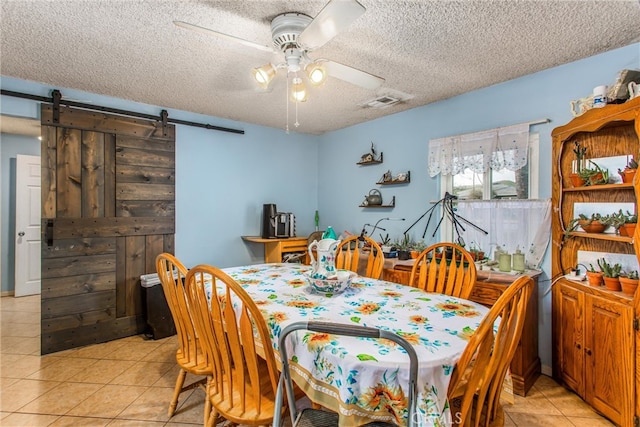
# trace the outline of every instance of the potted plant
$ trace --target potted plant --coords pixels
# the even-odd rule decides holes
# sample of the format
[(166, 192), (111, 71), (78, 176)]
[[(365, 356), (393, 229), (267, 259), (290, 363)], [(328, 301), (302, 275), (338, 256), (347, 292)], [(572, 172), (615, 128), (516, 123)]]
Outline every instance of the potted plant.
[(571, 231), (575, 230), (577, 224), (586, 232), (589, 233), (602, 233), (607, 227), (610, 220), (608, 215), (604, 216), (598, 213), (593, 213), (590, 218), (583, 214), (579, 214), (579, 217), (570, 223), (572, 229)]
[(475, 242), (472, 242), (469, 249), (469, 252), (472, 256), (474, 260), (479, 261), (483, 260), (485, 255), (485, 253), (482, 249), (477, 246)]
[(585, 181), (585, 186), (593, 185), (604, 184), (608, 183), (609, 179), (609, 174), (608, 169), (604, 169), (594, 162), (588, 159), (589, 164), (593, 166), (590, 168), (584, 167), (576, 174)]
[(423, 240), (420, 240), (413, 243), (413, 247), (411, 249), (411, 258), (417, 258), (426, 248), (427, 247)]
[(602, 271), (596, 271), (593, 265), (594, 264), (590, 264), (590, 267), (586, 272), (587, 279), (590, 285), (596, 287), (602, 286), (603, 282), (603, 275)]
[(391, 240), (388, 233), (383, 236), (380, 232), (380, 235), (381, 241), (379, 242), (381, 247), (382, 251), (387, 254), (391, 252), (392, 249), (390, 245), (391, 244)]
[(616, 213), (611, 214), (607, 218), (607, 225), (614, 227), (618, 235), (623, 236), (627, 236), (626, 230), (624, 226), (627, 220), (627, 215), (624, 214), (621, 209)]
[(632, 237), (634, 236), (637, 222), (637, 214), (631, 214), (628, 210), (626, 219), (624, 226), (626, 230), (627, 236)]
[(619, 278), (621, 287), (623, 293), (633, 296), (635, 293), (639, 281), (638, 272), (635, 270), (628, 273), (621, 274)]
[(398, 260), (407, 260), (411, 258), (410, 252), (413, 244), (409, 235), (404, 233), (403, 237), (395, 241), (394, 245), (398, 251)]
[(579, 175), (580, 171), (584, 168), (585, 164), (586, 147), (582, 147), (578, 141), (575, 141), (573, 151), (576, 155), (576, 159), (572, 167), (572, 172), (569, 177), (573, 186), (576, 187), (585, 186), (585, 180)]
[(625, 166), (624, 170), (618, 169), (618, 172), (622, 179), (622, 183), (632, 183), (638, 168), (638, 164), (632, 156), (627, 165)]
[(621, 289), (619, 278), (622, 268), (621, 264), (617, 263), (613, 264), (614, 265), (610, 264), (603, 258), (596, 260), (603, 274), (604, 284), (607, 289), (614, 291), (620, 291)]

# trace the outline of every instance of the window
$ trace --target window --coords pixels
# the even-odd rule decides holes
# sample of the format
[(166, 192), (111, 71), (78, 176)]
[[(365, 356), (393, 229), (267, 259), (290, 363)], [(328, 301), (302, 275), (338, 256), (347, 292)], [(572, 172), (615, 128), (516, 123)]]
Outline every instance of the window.
[[(448, 192), (462, 200), (468, 200), (517, 199), (534, 199), (538, 197), (539, 159), (539, 135), (535, 133), (529, 136), (528, 152), (528, 160), (526, 164), (515, 172), (506, 168), (498, 170), (488, 169), (484, 172), (479, 173), (467, 168), (454, 175), (441, 175), (441, 194)], [(477, 162), (483, 162), (479, 158)]]
[[(489, 257), (498, 245), (512, 254), (517, 248), (525, 253), (527, 265), (538, 266), (541, 260), (550, 229), (548, 218), (550, 207), (549, 201), (530, 200), (538, 198), (539, 164), (539, 134), (529, 132), (528, 124), (523, 133), (512, 133), (501, 142), (500, 130), (488, 131), (430, 142), (430, 155), (435, 155), (429, 162), (430, 174), (441, 173), (441, 192), (443, 196), (447, 193), (457, 196), (460, 201), (455, 208), (456, 214), (470, 221), (488, 234), (468, 225), (456, 231), (448, 216), (444, 216), (440, 239), (444, 241), (462, 241), (468, 249), (472, 245), (483, 249)], [(435, 166), (434, 161), (441, 162)]]

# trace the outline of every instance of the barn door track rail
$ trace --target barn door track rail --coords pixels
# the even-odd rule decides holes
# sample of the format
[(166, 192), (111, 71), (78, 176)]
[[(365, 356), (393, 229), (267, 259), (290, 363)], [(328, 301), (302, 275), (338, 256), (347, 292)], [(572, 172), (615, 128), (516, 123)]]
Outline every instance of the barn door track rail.
[(121, 115), (158, 121), (162, 123), (164, 128), (170, 123), (203, 128), (213, 130), (238, 134), (245, 134), (244, 130), (230, 128), (170, 118), (169, 119), (167, 110), (162, 110), (159, 116), (132, 111), (113, 108), (89, 104), (63, 99), (60, 91), (56, 89), (52, 90), (52, 97), (46, 97), (1, 89), (0, 95), (10, 96), (54, 104), (54, 123), (58, 121), (59, 105), (66, 105), (66, 106)]

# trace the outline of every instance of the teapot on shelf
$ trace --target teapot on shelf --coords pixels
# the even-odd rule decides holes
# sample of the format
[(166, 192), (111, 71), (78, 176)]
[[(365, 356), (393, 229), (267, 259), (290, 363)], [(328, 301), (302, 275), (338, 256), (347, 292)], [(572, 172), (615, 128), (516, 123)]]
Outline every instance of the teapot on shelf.
[(382, 197), (380, 191), (376, 189), (371, 189), (368, 196), (365, 196), (365, 204), (371, 206), (382, 205)]
[[(335, 255), (340, 241), (332, 238), (324, 238), (319, 241), (315, 240), (308, 245), (308, 252), (310, 256), (312, 271), (309, 276), (313, 279), (329, 279), (337, 277), (337, 271), (335, 265)], [(314, 256), (313, 249), (315, 249), (317, 254), (317, 260)]]

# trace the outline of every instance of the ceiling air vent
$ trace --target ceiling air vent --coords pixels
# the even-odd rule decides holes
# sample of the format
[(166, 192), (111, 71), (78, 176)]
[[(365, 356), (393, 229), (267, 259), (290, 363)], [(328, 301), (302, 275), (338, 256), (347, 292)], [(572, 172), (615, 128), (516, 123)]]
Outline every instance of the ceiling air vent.
[(401, 99), (390, 96), (384, 95), (366, 102), (362, 105), (366, 108), (379, 108), (377, 109), (385, 108), (394, 104), (398, 103)]

